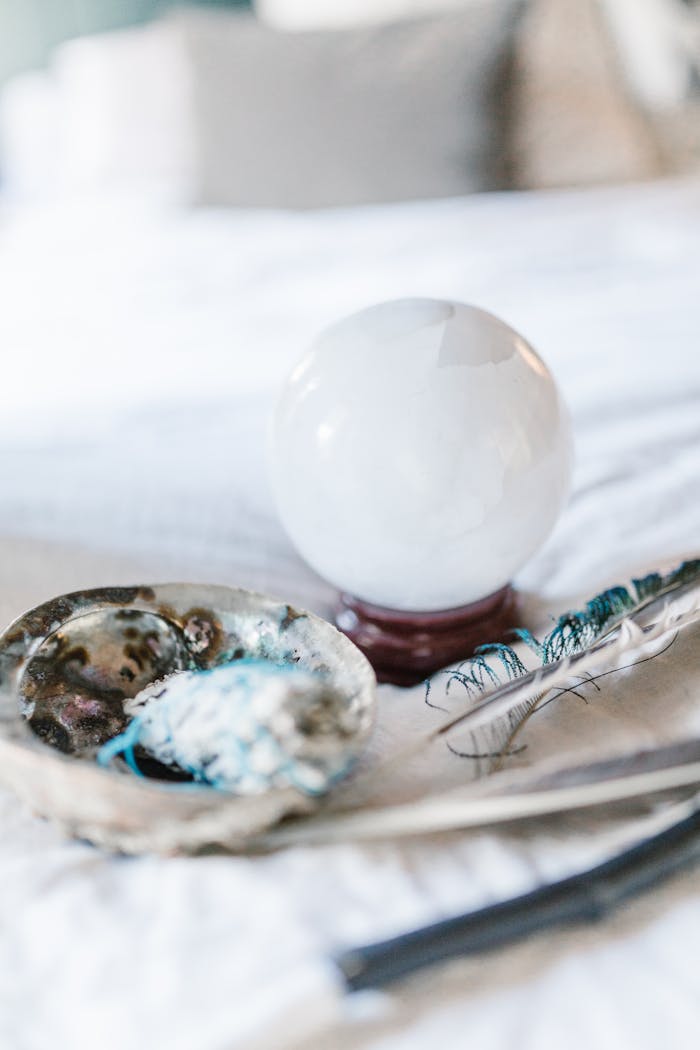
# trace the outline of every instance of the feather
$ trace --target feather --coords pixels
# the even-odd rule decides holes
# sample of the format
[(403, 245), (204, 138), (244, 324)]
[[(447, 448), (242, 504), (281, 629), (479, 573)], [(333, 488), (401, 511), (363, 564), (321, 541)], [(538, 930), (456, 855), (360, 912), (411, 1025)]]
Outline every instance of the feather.
[[(666, 575), (652, 573), (632, 582), (631, 588), (613, 587), (592, 598), (581, 611), (568, 612), (559, 618), (555, 627), (541, 642), (527, 631), (516, 632), (543, 662), (535, 669), (528, 672), (515, 650), (503, 645), (482, 646), (475, 656), (455, 669), (447, 669), (447, 691), (454, 680), (466, 688), (468, 706), (418, 738), (398, 754), (391, 757), (373, 772), (373, 778), (381, 778), (394, 767), (412, 757), (441, 737), (445, 738), (456, 728), (473, 731), (470, 751), (500, 758), (512, 749), (518, 730), (539, 704), (555, 690), (565, 691), (577, 684), (581, 676), (661, 649), (675, 633), (700, 621), (700, 559), (685, 562)], [(493, 664), (484, 669), (484, 656), (494, 653), (510, 680), (489, 690), (488, 684), (501, 681)], [(426, 682), (426, 700), (435, 692), (434, 680)]]
[[(476, 725), (504, 715), (538, 695), (543, 697), (552, 690), (569, 684), (582, 674), (596, 669), (604, 664), (610, 666), (621, 656), (640, 655), (651, 650), (657, 642), (659, 649), (670, 635), (700, 621), (700, 581), (680, 583), (656, 597), (640, 604), (632, 613), (618, 619), (589, 647), (578, 649), (498, 687), (485, 695), (467, 710), (450, 718), (427, 735), (429, 740), (448, 733), (457, 726)], [(679, 606), (682, 599), (689, 599), (689, 603), (680, 610)]]

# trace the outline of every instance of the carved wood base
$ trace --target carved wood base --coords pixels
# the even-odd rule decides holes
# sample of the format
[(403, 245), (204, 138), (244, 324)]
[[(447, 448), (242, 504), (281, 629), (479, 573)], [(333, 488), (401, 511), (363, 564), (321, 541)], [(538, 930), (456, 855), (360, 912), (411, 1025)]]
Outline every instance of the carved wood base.
[(414, 685), (441, 668), (470, 656), (479, 645), (503, 640), (508, 631), (518, 625), (516, 592), (508, 585), (493, 594), (477, 602), (457, 608), (433, 612), (407, 612), (392, 610), (361, 601), (347, 594), (341, 594), (335, 618), (336, 624), (367, 656), (374, 668), (379, 681), (405, 686)]

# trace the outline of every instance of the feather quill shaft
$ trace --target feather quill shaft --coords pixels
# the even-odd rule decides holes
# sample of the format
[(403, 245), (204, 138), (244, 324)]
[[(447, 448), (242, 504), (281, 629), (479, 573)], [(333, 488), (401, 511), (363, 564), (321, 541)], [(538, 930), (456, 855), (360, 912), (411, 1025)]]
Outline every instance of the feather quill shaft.
[(594, 807), (683, 788), (700, 788), (700, 739), (649, 751), (626, 754), (606, 764), (608, 768), (602, 777), (599, 765), (565, 767), (541, 779), (541, 774), (517, 780), (500, 793), (486, 794), (466, 787), (440, 793), (406, 804), (335, 813), (330, 816), (306, 819), (272, 831), (265, 837), (263, 845), (276, 848), (303, 843), (308, 844), (353, 839), (376, 839), (480, 827)]

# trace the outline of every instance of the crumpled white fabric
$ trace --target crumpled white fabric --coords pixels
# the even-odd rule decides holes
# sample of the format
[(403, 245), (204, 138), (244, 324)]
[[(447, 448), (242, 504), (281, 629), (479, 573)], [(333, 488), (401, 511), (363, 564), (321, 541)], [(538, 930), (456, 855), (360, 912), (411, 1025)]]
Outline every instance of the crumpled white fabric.
[[(558, 528), (518, 581), (554, 613), (598, 587), (697, 551), (700, 520), (700, 184), (691, 182), (592, 192), (502, 196), (318, 214), (184, 213), (104, 201), (30, 215), (8, 209), (0, 222), (0, 325), (4, 378), (0, 393), (0, 618), (3, 622), (46, 597), (81, 586), (161, 579), (205, 579), (253, 586), (327, 612), (333, 591), (301, 564), (278, 525), (265, 474), (266, 416), (282, 377), (313, 332), (339, 314), (383, 298), (409, 294), (452, 296), (490, 308), (524, 332), (554, 369), (572, 412), (577, 449), (574, 493)], [(538, 826), (400, 842), (300, 848), (260, 857), (116, 858), (61, 836), (0, 791), (0, 1045), (16, 1050), (56, 1047), (138, 1050), (153, 1045), (185, 1050), (348, 1048), (403, 1050), (522, 1047), (696, 1048), (700, 1034), (698, 874), (691, 873), (600, 926), (547, 935), (498, 954), (425, 974), (388, 994), (343, 1003), (330, 955), (341, 947), (381, 938), (527, 889), (595, 861), (654, 827), (653, 815), (618, 823), (570, 817)], [(379, 701), (399, 717), (424, 719), (422, 690), (401, 694), (382, 686)]]

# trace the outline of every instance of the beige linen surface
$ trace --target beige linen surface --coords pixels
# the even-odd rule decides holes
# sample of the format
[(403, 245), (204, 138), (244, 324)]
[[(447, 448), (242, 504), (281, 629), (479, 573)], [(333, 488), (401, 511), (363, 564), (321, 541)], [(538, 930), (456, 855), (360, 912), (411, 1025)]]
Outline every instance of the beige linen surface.
[[(85, 585), (181, 578), (253, 585), (324, 612), (332, 592), (300, 564), (280, 529), (265, 478), (265, 422), (276, 388), (312, 333), (334, 317), (375, 300), (417, 293), (477, 302), (521, 329), (553, 367), (572, 411), (578, 453), (573, 496), (557, 530), (517, 581), (548, 614), (600, 585), (695, 552), (700, 534), (700, 376), (696, 345), (700, 322), (700, 192), (696, 183), (668, 184), (623, 191), (498, 197), (297, 216), (280, 213), (187, 214), (87, 200), (69, 210), (5, 214), (0, 234), (0, 344), (6, 349), (0, 419), (0, 607), (4, 620), (54, 593)], [(698, 874), (693, 874), (598, 928), (564, 932), (433, 975), (357, 1006), (332, 1035), (325, 1026), (339, 991), (329, 957), (335, 949), (394, 934), (524, 890), (595, 861), (656, 826), (658, 818), (637, 812), (625, 823), (575, 817), (506, 830), (445, 834), (426, 840), (300, 847), (260, 857), (114, 858), (83, 843), (67, 842), (3, 791), (0, 796), (0, 1045), (15, 1050), (169, 1047), (174, 1050), (307, 1046), (401, 1050), (463, 1050), (590, 1048), (695, 1050), (700, 1034)], [(643, 669), (559, 702), (531, 720), (520, 762), (550, 747), (597, 749), (610, 732), (639, 741), (678, 736), (681, 714), (696, 726), (696, 691), (686, 673), (697, 649), (697, 631)], [(434, 719), (422, 692), (381, 688), (380, 748)], [(437, 751), (433, 777), (468, 775), (465, 759)]]

